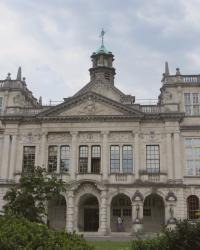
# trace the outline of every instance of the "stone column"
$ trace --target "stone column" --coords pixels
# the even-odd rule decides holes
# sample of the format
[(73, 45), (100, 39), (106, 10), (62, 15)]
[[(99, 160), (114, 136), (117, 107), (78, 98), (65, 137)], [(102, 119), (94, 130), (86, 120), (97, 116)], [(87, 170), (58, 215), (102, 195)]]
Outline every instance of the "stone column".
[(102, 165), (101, 163), (102, 168), (103, 180), (106, 181), (108, 180), (108, 172), (109, 164), (108, 155), (109, 151), (108, 142), (108, 136), (109, 132), (107, 131), (103, 131), (102, 133), (103, 137), (103, 141), (102, 154)]
[(134, 164), (135, 162), (134, 166), (135, 180), (139, 179), (139, 175), (140, 159), (140, 152), (139, 148), (140, 146), (139, 135), (137, 132), (134, 137), (134, 157), (136, 157), (132, 159), (134, 160), (135, 158)]
[(135, 235), (134, 234), (142, 231), (143, 229), (143, 202), (141, 201), (134, 201), (132, 205), (132, 230), (131, 235)]
[(108, 233), (108, 225), (107, 221), (108, 217), (107, 214), (107, 192), (106, 190), (102, 190), (101, 193), (101, 204), (99, 205), (99, 209), (100, 213), (99, 214), (100, 218), (99, 222), (100, 220), (99, 232), (103, 235), (107, 235)]
[(181, 159), (180, 148), (180, 136), (179, 132), (175, 132), (177, 133), (174, 133), (174, 165), (175, 175), (175, 179), (181, 181), (182, 179)]
[(168, 179), (171, 180), (173, 179), (173, 168), (172, 153), (172, 142), (171, 133), (167, 133), (166, 138), (166, 160), (168, 172)]
[(76, 179), (77, 165), (77, 152), (78, 148), (77, 141), (78, 132), (72, 132), (70, 133), (72, 137), (71, 155), (70, 173), (70, 178), (71, 180), (75, 180)]
[(16, 158), (17, 146), (17, 135), (13, 135), (12, 137), (11, 150), (10, 162), (9, 175), (9, 179), (14, 179), (14, 175), (16, 162)]
[(2, 157), (1, 171), (1, 175), (0, 175), (2, 179), (7, 179), (8, 177), (9, 160), (10, 158), (10, 135), (6, 134), (4, 136), (3, 148)]
[(73, 191), (69, 191), (68, 194), (66, 204), (66, 209), (67, 207), (66, 214), (66, 231), (69, 232), (73, 232), (74, 228), (74, 193)]
[(41, 148), (40, 155), (41, 153), (40, 158), (40, 167), (42, 167), (47, 168), (46, 163), (46, 154), (47, 138), (47, 133), (45, 132), (42, 133), (41, 146)]

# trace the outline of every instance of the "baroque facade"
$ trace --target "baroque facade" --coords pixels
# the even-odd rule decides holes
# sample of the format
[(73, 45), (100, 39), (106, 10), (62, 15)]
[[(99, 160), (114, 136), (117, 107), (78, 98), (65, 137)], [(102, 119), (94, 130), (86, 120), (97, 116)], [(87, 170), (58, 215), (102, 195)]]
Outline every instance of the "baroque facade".
[[(43, 106), (41, 100), (38, 101), (27, 87), (25, 79), (21, 77), (21, 67), (18, 71), (17, 78), (13, 80), (9, 73), (6, 79), (0, 81), (0, 208), (4, 205), (3, 197), (8, 188), (18, 182), (21, 174), (34, 166), (41, 166), (51, 173), (56, 173), (66, 183), (66, 191), (61, 198), (49, 202), (47, 223), (53, 228), (64, 228), (68, 231), (89, 232), (104, 235), (120, 231), (131, 233), (135, 224), (141, 225), (144, 231), (155, 231), (160, 230), (161, 226), (168, 224), (174, 220), (187, 218), (192, 220), (196, 218), (195, 211), (199, 208), (200, 186), (200, 75), (182, 75), (178, 68), (175, 75), (171, 75), (166, 62), (157, 105), (143, 105), (135, 103), (135, 97), (121, 92), (114, 84), (115, 69), (113, 67), (114, 56), (103, 45), (91, 56), (92, 64), (90, 70), (90, 82), (70, 98), (65, 98), (62, 103), (54, 106)], [(119, 229), (119, 217), (122, 222)]]

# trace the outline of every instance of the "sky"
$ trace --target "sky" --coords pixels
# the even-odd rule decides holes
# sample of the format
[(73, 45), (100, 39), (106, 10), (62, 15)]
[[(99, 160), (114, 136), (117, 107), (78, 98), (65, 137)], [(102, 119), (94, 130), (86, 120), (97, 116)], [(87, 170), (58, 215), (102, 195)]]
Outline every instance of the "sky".
[(90, 55), (100, 47), (101, 41), (99, 35), (102, 28), (106, 31), (105, 38), (105, 45), (115, 56), (114, 66), (116, 69), (115, 86), (125, 93), (133, 95), (138, 99), (154, 99), (158, 98), (165, 61), (169, 62), (170, 73), (175, 75), (175, 68), (180, 67), (181, 74), (200, 74), (200, 0), (98, 0), (0, 0), (0, 79), (5, 79), (9, 71), (13, 80), (16, 78), (18, 66), (22, 66), (22, 73), (26, 80), (27, 85), (36, 98), (43, 97), (43, 102), (48, 104), (49, 100), (59, 101), (74, 94), (90, 80), (88, 69), (91, 67)]

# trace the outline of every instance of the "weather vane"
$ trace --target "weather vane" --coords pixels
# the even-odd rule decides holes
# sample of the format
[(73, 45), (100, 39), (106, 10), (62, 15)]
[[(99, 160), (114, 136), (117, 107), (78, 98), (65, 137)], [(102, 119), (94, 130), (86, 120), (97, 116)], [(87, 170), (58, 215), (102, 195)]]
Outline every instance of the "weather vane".
[(101, 47), (102, 46), (104, 46), (104, 38), (105, 32), (103, 28), (102, 27), (102, 32), (101, 30), (100, 36), (102, 39)]

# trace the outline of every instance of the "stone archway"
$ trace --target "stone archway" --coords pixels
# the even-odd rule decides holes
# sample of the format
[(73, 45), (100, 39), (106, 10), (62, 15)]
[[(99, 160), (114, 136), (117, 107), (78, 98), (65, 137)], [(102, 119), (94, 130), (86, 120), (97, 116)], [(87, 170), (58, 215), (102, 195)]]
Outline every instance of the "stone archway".
[(78, 220), (78, 228), (80, 232), (97, 232), (99, 229), (99, 203), (97, 197), (91, 194), (84, 194), (80, 199), (79, 203)]
[(60, 195), (60, 196), (56, 198), (49, 201), (48, 204), (48, 211), (47, 220), (49, 228), (60, 230), (65, 230), (66, 224), (66, 201), (64, 196)]
[(144, 230), (153, 232), (160, 231), (165, 222), (165, 208), (163, 198), (157, 194), (151, 194), (147, 196), (144, 201), (143, 212), (143, 220)]
[[(127, 195), (123, 194), (118, 194), (112, 198), (111, 205), (110, 210), (111, 208), (110, 215), (110, 224), (111, 232), (129, 232), (131, 231), (132, 223), (132, 207), (130, 198)], [(122, 221), (122, 225), (120, 226), (118, 222), (119, 217)]]

